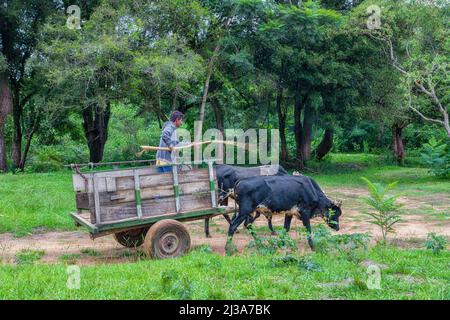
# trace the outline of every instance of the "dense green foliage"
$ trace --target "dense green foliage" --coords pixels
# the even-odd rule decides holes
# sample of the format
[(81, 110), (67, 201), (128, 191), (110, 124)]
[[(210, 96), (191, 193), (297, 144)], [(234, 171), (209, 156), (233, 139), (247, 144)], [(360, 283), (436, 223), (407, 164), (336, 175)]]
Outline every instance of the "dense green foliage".
[[(0, 10), (0, 17), (4, 22), (0, 36), (0, 71), (3, 89), (11, 92), (11, 102), (4, 94), (0, 108), (5, 110), (10, 101), (13, 111), (9, 117), (0, 111), (0, 140), (4, 140), (5, 149), (0, 151), (8, 163), (0, 164), (0, 171), (17, 169), (32, 172), (52, 171), (71, 162), (134, 160), (140, 144), (156, 144), (160, 128), (172, 109), (178, 109), (187, 114), (186, 128), (193, 132), (195, 119), (203, 121), (203, 131), (212, 128), (278, 128), (281, 132), (281, 159), (292, 167), (316, 166), (308, 160), (316, 158), (322, 160), (330, 151), (376, 153), (388, 157), (391, 163), (408, 164), (405, 159), (419, 156), (423, 145), (433, 137), (448, 145), (448, 74), (448, 2), (374, 0), (358, 1), (285, 1), (239, 0), (215, 1), (204, 0), (78, 1), (67, 2), (9, 0)], [(80, 28), (68, 28), (66, 23), (74, 17), (65, 10), (72, 4), (79, 5), (81, 14)], [(375, 13), (369, 10), (374, 4), (380, 8), (380, 25), (369, 28)], [(445, 176), (441, 168), (436, 169), (436, 160), (423, 162), (437, 175)], [(199, 115), (202, 96), (206, 97), (205, 117)], [(34, 27), (30, 29), (29, 19), (34, 19)]]

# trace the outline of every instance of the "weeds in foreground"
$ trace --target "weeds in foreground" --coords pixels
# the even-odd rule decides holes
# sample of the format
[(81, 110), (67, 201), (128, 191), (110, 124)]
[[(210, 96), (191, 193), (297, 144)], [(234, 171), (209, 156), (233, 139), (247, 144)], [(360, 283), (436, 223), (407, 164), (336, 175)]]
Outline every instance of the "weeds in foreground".
[(164, 270), (161, 275), (161, 286), (163, 291), (173, 296), (178, 299), (182, 300), (191, 299), (193, 292), (193, 286), (191, 281), (188, 277), (184, 275), (180, 275), (177, 271), (173, 270)]
[(34, 264), (37, 260), (38, 261), (44, 256), (45, 252), (44, 250), (34, 250), (26, 249), (17, 253), (15, 259), (16, 263), (20, 265)]
[(64, 254), (58, 257), (59, 260), (67, 264), (76, 264), (78, 260), (79, 259), (81, 258), (81, 254)]
[(94, 257), (100, 257), (101, 255), (102, 254), (98, 251), (92, 248), (84, 248), (80, 250), (81, 253), (87, 256)]
[(427, 249), (432, 250), (433, 253), (437, 255), (438, 254), (443, 250), (446, 248), (447, 242), (444, 236), (435, 234), (436, 233), (428, 233), (427, 238), (427, 242), (426, 240), (425, 246)]
[(271, 255), (282, 252), (286, 255), (297, 251), (297, 244), (295, 240), (291, 238), (288, 232), (284, 229), (276, 232), (278, 234), (274, 237), (263, 237), (258, 235), (252, 226), (248, 230), (253, 239), (247, 247), (250, 249), (255, 248), (258, 253), (264, 255)]

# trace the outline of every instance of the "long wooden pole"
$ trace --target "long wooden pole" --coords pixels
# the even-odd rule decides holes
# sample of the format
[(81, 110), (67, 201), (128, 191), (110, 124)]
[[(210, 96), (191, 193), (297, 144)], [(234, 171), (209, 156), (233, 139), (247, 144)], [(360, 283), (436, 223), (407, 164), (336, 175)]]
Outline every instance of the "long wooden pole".
[(183, 146), (170, 148), (168, 147), (145, 146), (141, 146), (142, 152), (142, 153), (148, 151), (173, 151), (190, 148), (196, 146), (206, 144), (217, 143), (221, 144), (232, 145), (243, 148), (248, 149), (252, 148), (257, 146), (248, 144), (248, 145), (241, 143), (230, 141), (214, 140), (210, 140), (212, 141), (194, 142)]

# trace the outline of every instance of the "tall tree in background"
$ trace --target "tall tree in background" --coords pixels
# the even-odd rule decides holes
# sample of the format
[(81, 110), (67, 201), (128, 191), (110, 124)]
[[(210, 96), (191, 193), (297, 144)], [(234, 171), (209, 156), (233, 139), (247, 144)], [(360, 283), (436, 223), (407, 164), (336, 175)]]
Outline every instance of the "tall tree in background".
[(11, 113), (12, 109), (12, 97), (10, 88), (9, 84), (8, 73), (8, 66), (6, 60), (0, 52), (0, 172), (6, 172), (7, 168), (6, 149), (6, 144), (4, 132), (4, 129), (7, 116)]
[(385, 53), (386, 61), (402, 76), (401, 80), (403, 85), (408, 89), (409, 100), (408, 107), (425, 121), (440, 124), (450, 138), (450, 126), (448, 108), (448, 104), (450, 97), (448, 89), (450, 82), (448, 58), (450, 52), (448, 44), (449, 34), (448, 23), (449, 1), (437, 1), (433, 2), (425, 1), (391, 1), (382, 0), (378, 1), (368, 1), (357, 9), (366, 10), (368, 5), (376, 4), (381, 7), (382, 22), (379, 27), (368, 30), (363, 27), (361, 22), (364, 18), (364, 11), (360, 11), (359, 24), (362, 28), (362, 32), (380, 44)]
[(296, 158), (302, 163), (311, 158), (311, 142), (312, 126), (316, 115), (322, 113), (318, 109), (320, 105), (320, 88), (323, 84), (327, 62), (324, 55), (327, 30), (338, 27), (340, 16), (334, 11), (321, 8), (319, 4), (311, 1), (307, 1), (296, 6), (292, 5), (277, 5), (270, 18), (260, 29), (272, 40), (266, 42), (268, 46), (276, 46), (276, 48), (265, 52), (274, 52), (273, 58), (281, 68), (281, 76), (287, 87), (294, 97), (294, 114), (295, 126), (294, 130), (296, 145)]
[[(26, 70), (26, 65), (32, 54), (37, 44), (37, 40), (42, 27), (48, 17), (57, 11), (62, 9), (56, 2), (48, 0), (44, 1), (36, 0), (5, 0), (0, 8), (0, 49), (3, 56), (7, 63), (8, 68), (3, 70), (1, 75), (2, 79), (2, 100), (5, 99), (0, 104), (2, 108), (6, 108), (10, 103), (9, 97), (12, 97), (12, 110), (14, 130), (14, 134), (12, 148), (12, 157), (14, 168), (22, 168), (21, 161), (22, 163), (23, 119), (24, 110), (29, 100), (35, 93), (34, 91), (24, 92), (24, 84), (28, 78), (33, 77), (33, 73)], [(0, 158), (5, 158), (4, 151), (0, 149)], [(2, 121), (0, 121), (0, 131), (2, 131)]]
[(111, 115), (111, 104), (121, 99), (129, 84), (127, 70), (133, 57), (129, 48), (128, 37), (121, 37), (121, 23), (127, 23), (119, 20), (123, 4), (119, 2), (111, 3), (107, 1), (95, 9), (90, 17), (81, 25), (81, 30), (64, 28), (60, 27), (62, 20), (60, 16), (54, 17), (55, 20), (48, 24), (45, 30), (45, 36), (48, 42), (41, 45), (39, 55), (42, 69), (46, 70), (47, 78), (51, 86), (55, 88), (52, 96), (66, 107), (79, 112), (83, 120), (83, 127), (90, 154), (90, 162), (96, 163), (102, 161), (104, 148), (108, 137), (108, 126)]

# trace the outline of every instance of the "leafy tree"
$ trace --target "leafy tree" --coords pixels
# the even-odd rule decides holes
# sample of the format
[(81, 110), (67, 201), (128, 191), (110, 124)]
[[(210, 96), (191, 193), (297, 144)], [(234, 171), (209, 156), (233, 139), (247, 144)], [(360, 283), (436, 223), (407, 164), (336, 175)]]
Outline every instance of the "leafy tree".
[(48, 17), (58, 11), (63, 9), (60, 3), (48, 0), (44, 1), (38, 0), (5, 0), (0, 7), (0, 47), (3, 64), (7, 63), (8, 67), (0, 73), (1, 90), (2, 94), (0, 104), (0, 160), (0, 172), (6, 169), (3, 131), (4, 119), (9, 112), (12, 111), (14, 130), (12, 152), (13, 163), (14, 167), (23, 169), (24, 158), (22, 154), (22, 148), (24, 116), (24, 112), (30, 99), (36, 92), (33, 90), (26, 90), (25, 83), (34, 76), (32, 70), (27, 70), (26, 65), (36, 47), (41, 29)]
[(364, 199), (368, 205), (372, 207), (372, 212), (366, 212), (365, 214), (371, 218), (370, 223), (374, 224), (380, 227), (382, 234), (382, 239), (383, 243), (386, 243), (387, 234), (395, 232), (393, 226), (401, 220), (400, 216), (397, 213), (401, 205), (395, 203), (400, 195), (387, 196), (387, 193), (395, 188), (398, 182), (391, 183), (386, 186), (378, 183), (372, 183), (369, 179), (362, 177), (362, 178), (367, 184), (370, 195), (371, 196)]
[(69, 110), (79, 112), (83, 119), (83, 129), (90, 153), (90, 161), (96, 163), (102, 160), (104, 148), (108, 135), (108, 126), (111, 114), (111, 104), (122, 99), (129, 85), (127, 69), (133, 58), (127, 37), (121, 37), (119, 25), (126, 22), (120, 21), (122, 5), (118, 3), (113, 4), (105, 2), (96, 9), (88, 20), (83, 23), (81, 30), (61, 28), (61, 17), (57, 17), (45, 28), (45, 37), (49, 43), (41, 44), (36, 63), (46, 76), (51, 92), (52, 98)]
[(387, 62), (402, 76), (402, 84), (407, 88), (408, 96), (408, 107), (424, 120), (442, 125), (450, 137), (450, 127), (448, 111), (448, 105), (449, 97), (448, 88), (450, 81), (448, 65), (449, 46), (448, 48), (449, 30), (447, 26), (449, 5), (447, 1), (436, 1), (432, 2), (422, 1), (392, 1), (380, 0), (378, 1), (367, 1), (358, 8), (361, 20), (367, 20), (366, 11), (369, 5), (377, 5), (381, 8), (382, 22), (379, 28), (363, 29), (365, 34), (382, 45)]
[(450, 177), (450, 152), (448, 144), (442, 142), (433, 137), (428, 142), (423, 145), (423, 150), (421, 153), (421, 160), (426, 166), (430, 168), (430, 172), (434, 175), (441, 177)]

